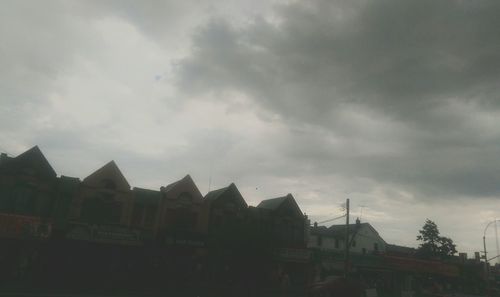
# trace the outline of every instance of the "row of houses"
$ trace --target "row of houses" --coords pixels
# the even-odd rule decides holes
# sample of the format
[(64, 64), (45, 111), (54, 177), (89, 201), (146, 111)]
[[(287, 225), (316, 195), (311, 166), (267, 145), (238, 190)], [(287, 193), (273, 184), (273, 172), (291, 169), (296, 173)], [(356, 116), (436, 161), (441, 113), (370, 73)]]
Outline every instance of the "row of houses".
[[(261, 201), (257, 206), (249, 206), (235, 184), (212, 191), (203, 196), (189, 175), (155, 190), (131, 186), (114, 161), (109, 162), (83, 179), (62, 175), (58, 176), (39, 148), (36, 146), (15, 157), (0, 155), (0, 278), (5, 284), (20, 281), (57, 286), (103, 287), (116, 285), (143, 288), (182, 286), (190, 287), (209, 286), (232, 286), (248, 288), (282, 288), (283, 284), (304, 289), (308, 284), (320, 282), (333, 275), (342, 275), (345, 271), (345, 248), (348, 243), (351, 254), (348, 264), (349, 272), (373, 286), (384, 288), (388, 292), (399, 294), (414, 287), (415, 280), (433, 277), (464, 283), (459, 264), (420, 260), (414, 257), (415, 249), (388, 244), (371, 224), (358, 221), (348, 227), (349, 237), (345, 225), (320, 226), (311, 224), (291, 194)], [(471, 282), (482, 273), (477, 259), (468, 271)]]
[[(151, 282), (156, 276), (149, 275), (152, 269), (163, 269), (162, 273), (174, 273), (177, 283), (184, 281), (198, 273), (198, 278), (213, 282), (215, 278), (224, 278), (244, 279), (236, 267), (242, 266), (239, 262), (246, 262), (250, 265), (273, 266), (265, 267), (267, 280), (272, 279), (274, 273), (280, 277), (285, 273), (293, 275), (294, 281), (304, 283), (306, 279), (304, 265), (311, 259), (307, 246), (309, 222), (291, 194), (263, 201), (256, 206), (248, 206), (235, 184), (212, 191), (203, 196), (189, 175), (156, 190), (132, 187), (113, 160), (82, 179), (62, 175), (58, 176), (39, 148), (36, 146), (13, 158), (2, 153), (0, 160), (0, 271), (7, 280), (11, 276), (26, 274), (28, 269), (22, 266), (40, 266), (42, 262), (51, 269), (65, 271), (61, 277), (69, 277), (67, 271), (85, 271), (94, 276), (111, 269), (143, 271), (142, 276)], [(134, 267), (122, 267), (125, 262)], [(265, 268), (255, 267), (256, 272)], [(102, 268), (109, 262), (110, 267)]]

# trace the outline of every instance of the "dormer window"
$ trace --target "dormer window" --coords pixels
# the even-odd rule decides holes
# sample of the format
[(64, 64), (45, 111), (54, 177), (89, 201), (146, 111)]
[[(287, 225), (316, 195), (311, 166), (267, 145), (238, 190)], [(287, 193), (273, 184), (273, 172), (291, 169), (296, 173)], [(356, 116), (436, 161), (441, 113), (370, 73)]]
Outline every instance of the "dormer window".
[(236, 210), (236, 206), (233, 202), (230, 202), (226, 203), (225, 207), (227, 211), (234, 211)]
[(109, 179), (103, 179), (101, 182), (103, 188), (111, 190), (116, 190), (116, 184), (113, 180)]
[(178, 197), (179, 204), (184, 205), (188, 205), (192, 203), (192, 197), (190, 193), (186, 192), (182, 192)]

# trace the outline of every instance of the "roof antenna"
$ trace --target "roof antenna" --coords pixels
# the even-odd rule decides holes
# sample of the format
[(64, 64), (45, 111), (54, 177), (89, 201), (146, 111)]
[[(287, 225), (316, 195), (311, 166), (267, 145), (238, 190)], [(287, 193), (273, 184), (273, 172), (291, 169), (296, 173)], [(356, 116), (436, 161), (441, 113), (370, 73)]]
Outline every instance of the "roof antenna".
[(358, 219), (361, 221), (363, 213), (363, 209), (367, 207), (366, 205), (359, 205), (360, 209), (360, 215)]
[(211, 190), (212, 175), (213, 165), (213, 161), (212, 159), (210, 166), (209, 177), (209, 181), (208, 192), (212, 191)]

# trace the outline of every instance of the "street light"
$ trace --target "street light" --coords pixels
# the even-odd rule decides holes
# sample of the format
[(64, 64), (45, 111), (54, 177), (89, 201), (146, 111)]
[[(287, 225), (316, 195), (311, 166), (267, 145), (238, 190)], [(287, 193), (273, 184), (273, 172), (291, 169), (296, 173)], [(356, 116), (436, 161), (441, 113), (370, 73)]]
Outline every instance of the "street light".
[[(485, 235), (488, 228), (491, 224), (495, 223), (500, 220), (495, 219), (487, 224), (484, 230), (483, 235), (483, 244), (484, 250), (485, 268), (485, 274), (488, 281), (489, 273), (489, 267), (487, 253), (486, 246), (486, 242)], [(493, 259), (496, 257), (492, 258)]]

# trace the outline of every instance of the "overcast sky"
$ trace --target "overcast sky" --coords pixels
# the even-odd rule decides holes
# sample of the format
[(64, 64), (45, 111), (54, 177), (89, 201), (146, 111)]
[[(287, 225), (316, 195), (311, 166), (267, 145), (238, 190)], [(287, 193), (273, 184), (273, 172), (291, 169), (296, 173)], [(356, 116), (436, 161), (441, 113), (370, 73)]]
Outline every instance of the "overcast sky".
[[(38, 144), (58, 174), (83, 178), (113, 158), (132, 185), (156, 189), (190, 173), (204, 195), (208, 191), (210, 176), (212, 190), (235, 182), (250, 206), (264, 199), (292, 193), (313, 222), (341, 215), (340, 203), (350, 197), (353, 214), (372, 224), (387, 242), (417, 247), (416, 236), (426, 218), (436, 221), (443, 235), (453, 238), (461, 252), (481, 251), (483, 230), (487, 223), (500, 215), (500, 1), (394, 0), (223, 1), (10, 1), (0, 0), (0, 150), (14, 156)], [(494, 228), (490, 228), (487, 239), (490, 251), (495, 249)]]

